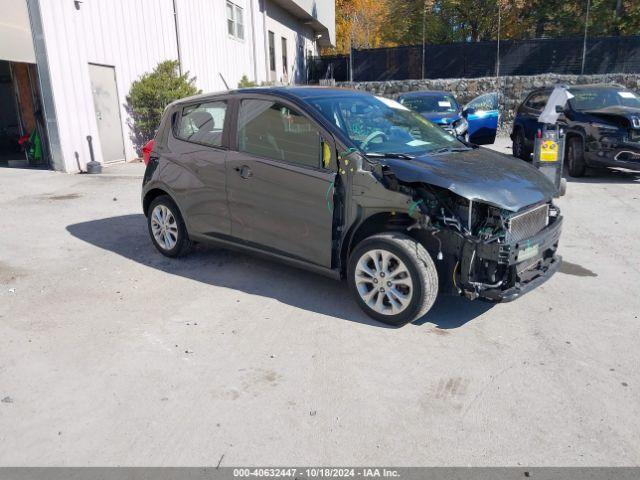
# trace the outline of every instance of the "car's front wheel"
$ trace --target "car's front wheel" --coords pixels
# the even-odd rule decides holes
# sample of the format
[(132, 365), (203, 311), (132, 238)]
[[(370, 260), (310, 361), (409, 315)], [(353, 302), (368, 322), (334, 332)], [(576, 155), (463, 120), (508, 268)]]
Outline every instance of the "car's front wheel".
[(569, 140), (567, 150), (567, 159), (569, 174), (573, 177), (580, 177), (584, 176), (586, 169), (586, 165), (584, 159), (584, 148), (582, 139), (578, 137), (571, 137)]
[(348, 279), (350, 287), (360, 307), (371, 317), (381, 322), (395, 326), (400, 326), (422, 317), (434, 304), (438, 291), (438, 277), (435, 265), (430, 255), (420, 243), (403, 233), (385, 233), (368, 237), (357, 245), (350, 256), (348, 267)]
[(150, 204), (147, 219), (149, 233), (155, 247), (164, 255), (170, 257), (176, 257), (186, 254), (191, 247), (192, 243), (189, 238), (183, 219), (177, 206), (173, 200), (167, 195), (161, 195), (153, 200)]

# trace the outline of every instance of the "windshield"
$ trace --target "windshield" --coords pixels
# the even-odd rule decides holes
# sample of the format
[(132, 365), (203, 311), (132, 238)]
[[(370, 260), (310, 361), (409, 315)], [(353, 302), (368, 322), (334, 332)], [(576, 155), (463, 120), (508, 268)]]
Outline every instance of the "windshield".
[(596, 110), (616, 106), (623, 106), (640, 108), (640, 98), (633, 92), (623, 89), (601, 88), (583, 88), (578, 89), (569, 89), (570, 93), (575, 96), (568, 101), (573, 109), (579, 111), (583, 111)]
[(395, 101), (380, 97), (364, 95), (311, 99), (310, 103), (321, 112), (324, 117), (345, 133), (354, 144), (365, 153), (376, 153), (383, 154), (398, 153), (412, 155), (417, 155), (438, 150), (458, 148), (465, 148), (465, 145), (439, 127)]
[(418, 112), (455, 113), (459, 112), (459, 107), (454, 97), (448, 94), (428, 94), (430, 95), (413, 96), (401, 99), (401, 103), (411, 109)]

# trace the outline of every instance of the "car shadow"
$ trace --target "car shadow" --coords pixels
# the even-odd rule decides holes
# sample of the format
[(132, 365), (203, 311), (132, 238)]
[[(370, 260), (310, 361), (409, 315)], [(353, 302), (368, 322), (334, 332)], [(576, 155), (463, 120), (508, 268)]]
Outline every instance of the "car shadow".
[[(88, 221), (67, 226), (67, 231), (76, 238), (151, 268), (208, 284), (275, 299), (281, 302), (298, 308), (355, 322), (382, 328), (393, 328), (371, 319), (361, 311), (353, 300), (345, 281), (341, 282), (272, 261), (221, 248), (197, 245), (189, 255), (179, 259), (172, 259), (162, 256), (151, 243), (147, 230), (145, 217), (141, 214), (131, 214)], [(419, 325), (430, 323), (442, 329), (452, 329), (460, 327), (489, 309), (492, 305), (482, 302), (471, 302), (463, 298), (441, 296), (428, 314), (413, 323)]]
[(588, 183), (592, 184), (609, 183), (629, 184), (634, 183), (640, 183), (640, 172), (636, 172), (628, 170), (600, 168), (588, 168), (583, 177), (575, 178), (570, 176), (566, 168), (565, 167), (564, 176), (568, 183)]

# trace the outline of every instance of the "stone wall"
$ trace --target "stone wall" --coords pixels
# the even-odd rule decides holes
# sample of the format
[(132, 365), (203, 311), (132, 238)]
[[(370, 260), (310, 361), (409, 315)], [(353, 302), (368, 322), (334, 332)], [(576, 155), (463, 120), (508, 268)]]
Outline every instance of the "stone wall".
[(545, 86), (552, 86), (558, 83), (571, 84), (610, 83), (616, 83), (636, 91), (640, 90), (640, 74), (617, 74), (577, 76), (573, 75), (545, 74), (546, 75), (526, 76), (490, 77), (467, 79), (438, 79), (410, 80), (375, 82), (340, 82), (338, 86), (368, 91), (375, 94), (395, 99), (400, 93), (419, 90), (439, 90), (451, 92), (462, 105), (481, 94), (496, 91), (500, 92), (501, 123), (500, 128), (501, 134), (509, 133), (516, 108), (530, 90)]

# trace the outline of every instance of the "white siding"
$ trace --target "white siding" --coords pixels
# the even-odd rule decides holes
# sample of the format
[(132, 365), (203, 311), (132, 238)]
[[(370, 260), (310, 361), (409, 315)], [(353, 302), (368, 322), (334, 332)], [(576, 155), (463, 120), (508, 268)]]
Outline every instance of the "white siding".
[[(276, 77), (269, 79), (281, 84), (305, 83), (306, 79), (306, 51), (311, 50), (313, 54), (317, 54), (313, 30), (309, 27), (302, 24), (290, 14), (274, 4), (267, 1), (266, 30), (274, 32), (275, 38)], [(285, 75), (283, 67), (282, 52), (282, 38), (287, 38), (288, 60), (288, 70)], [(268, 40), (264, 40), (265, 44), (264, 48), (268, 50)]]
[(0, 0), (0, 12), (2, 12), (2, 18), (0, 21), (0, 60), (5, 60), (15, 62), (20, 62), (35, 63), (35, 56), (31, 30), (27, 5), (25, 2), (17, 2), (14, 0)]
[[(316, 53), (313, 30), (269, 0), (231, 0), (243, 9), (245, 32), (245, 40), (239, 40), (229, 35), (226, 22), (226, 0), (184, 0), (179, 2), (178, 13), (182, 60), (184, 69), (197, 78), (197, 86), (206, 92), (224, 90), (225, 86), (220, 76), (222, 73), (230, 89), (236, 88), (242, 76), (260, 83), (264, 81), (274, 81), (279, 84), (300, 83), (306, 81), (305, 67), (305, 57), (308, 50)], [(269, 77), (267, 60), (268, 48), (264, 25), (268, 30), (274, 31), (276, 44), (276, 78)], [(284, 75), (282, 64), (281, 37), (287, 38), (289, 71), (288, 75)], [(298, 41), (302, 46), (302, 59), (298, 60)], [(266, 3), (266, 16), (263, 7)], [(254, 28), (252, 29), (252, 11)]]
[(251, 3), (257, 4), (257, 0), (233, 0), (233, 3), (243, 9), (245, 39), (240, 40), (229, 35), (227, 29), (226, 0), (180, 0), (177, 5), (182, 59), (184, 70), (197, 77), (197, 86), (205, 92), (217, 91), (226, 89), (220, 75), (224, 76), (229, 88), (236, 88), (240, 78), (245, 74), (249, 80), (254, 80), (254, 58), (251, 25)]
[[(131, 141), (124, 104), (132, 82), (164, 60), (177, 59), (178, 55), (172, 0), (84, 0), (78, 11), (73, 1), (39, 0), (62, 154), (66, 172), (78, 171), (75, 155), (78, 151), (81, 168), (90, 160), (86, 136), (93, 136), (95, 160), (102, 161), (100, 140), (97, 128), (89, 75), (88, 64), (93, 63), (115, 67), (126, 159), (131, 160), (137, 156)], [(269, 0), (233, 0), (243, 11), (245, 38), (241, 40), (230, 36), (227, 31), (226, 0), (177, 0), (177, 17), (183, 70), (196, 77), (197, 87), (206, 92), (224, 90), (223, 76), (230, 88), (235, 88), (243, 75), (258, 82), (274, 80), (278, 83), (303, 83), (306, 79), (305, 56), (309, 50), (317, 54), (313, 29)], [(267, 29), (275, 33), (276, 77), (270, 78), (267, 60)], [(282, 71), (281, 37), (287, 38), (289, 68), (287, 74)]]
[(74, 152), (78, 152), (82, 167), (90, 160), (86, 136), (93, 136), (95, 159), (101, 161), (101, 148), (96, 122), (89, 76), (88, 64), (93, 63), (114, 66), (120, 103), (126, 160), (131, 160), (137, 156), (129, 137), (126, 112), (123, 105), (131, 83), (144, 73), (150, 71), (158, 62), (168, 59), (177, 59), (172, 3), (165, 0), (92, 0), (82, 2), (80, 10), (75, 10), (73, 1), (40, 0), (41, 13), (62, 152), (66, 172), (78, 171)]

